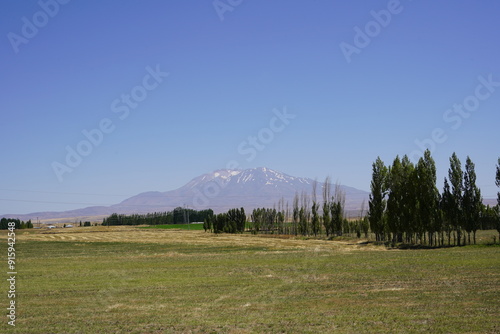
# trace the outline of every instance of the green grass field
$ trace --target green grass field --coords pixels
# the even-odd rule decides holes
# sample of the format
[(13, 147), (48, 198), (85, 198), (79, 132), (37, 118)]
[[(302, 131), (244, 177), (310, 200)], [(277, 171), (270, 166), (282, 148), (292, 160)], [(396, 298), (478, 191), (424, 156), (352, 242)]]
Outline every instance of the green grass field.
[(196, 223), (198, 224), (177, 224), (157, 225), (153, 225), (141, 227), (138, 228), (149, 229), (172, 229), (193, 230), (204, 230), (203, 228), (203, 224), (202, 224)]
[[(226, 235), (216, 236), (199, 231), (151, 230), (111, 227), (74, 230), (63, 233), (19, 232), (17, 245), (18, 269), (16, 328), (8, 327), (6, 316), (0, 327), (0, 333), (409, 333), (500, 333), (500, 246), (473, 246), (425, 250), (387, 250), (382, 246), (352, 242), (285, 239), (245, 235)], [(2, 301), (7, 308), (6, 280), (2, 280)]]

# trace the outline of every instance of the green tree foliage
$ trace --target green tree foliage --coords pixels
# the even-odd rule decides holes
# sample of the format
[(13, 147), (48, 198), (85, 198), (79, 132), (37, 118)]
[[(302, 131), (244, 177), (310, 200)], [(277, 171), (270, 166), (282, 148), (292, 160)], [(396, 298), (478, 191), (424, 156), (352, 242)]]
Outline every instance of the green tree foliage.
[(393, 234), (392, 241), (395, 242), (402, 242), (403, 227), (405, 223), (404, 218), (404, 212), (405, 200), (404, 196), (405, 190), (405, 183), (406, 181), (402, 164), (398, 155), (393, 162), (392, 166), (389, 169), (387, 181), (387, 185), (389, 190), (387, 204), (387, 224), (389, 231)]
[(14, 223), (15, 225), (15, 229), (33, 228), (33, 225), (30, 220), (27, 222), (21, 221), (20, 219), (8, 218), (2, 218), (0, 221), (0, 230), (5, 230), (9, 228), (8, 223)]
[(301, 197), (301, 204), (299, 212), (299, 214), (298, 233), (305, 236), (310, 234), (310, 201), (308, 196), (306, 192), (302, 192)]
[(463, 209), (462, 205), (463, 201), (463, 174), (460, 161), (455, 152), (450, 159), (450, 167), (448, 173), (449, 180), (451, 184), (451, 194), (448, 213), (451, 218), (451, 223), (456, 233), (456, 242), (459, 246), (461, 242), (461, 234), (463, 226)]
[(299, 196), (297, 192), (296, 192), (293, 200), (292, 225), (292, 234), (295, 235), (299, 234), (298, 229), (300, 219)]
[(210, 222), (204, 225), (205, 231), (209, 230), (208, 225), (211, 225), (211, 230), (215, 233), (242, 233), (245, 231), (246, 219), (245, 211), (242, 207), (241, 209), (231, 209), (226, 213), (222, 213), (215, 215), (209, 216), (208, 221)]
[[(368, 217), (371, 229), (375, 233), (378, 240), (387, 240), (387, 236), (392, 242), (425, 243), (433, 246), (445, 243), (445, 232), (448, 238), (448, 244), (451, 244), (451, 238), (453, 234), (455, 244), (461, 245), (462, 241), (462, 230), (466, 230), (469, 236), (469, 244), (471, 232), (475, 236), (476, 232), (481, 226), (481, 215), (483, 208), (480, 190), (476, 185), (476, 176), (473, 163), (468, 156), (464, 174), (460, 161), (455, 153), (451, 156), (448, 176), (445, 180), (443, 192), (441, 196), (436, 186), (436, 166), (429, 150), (427, 150), (415, 166), (406, 155), (401, 159), (397, 156), (390, 167), (386, 168), (379, 157), (373, 165), (373, 169)], [(360, 235), (360, 227), (355, 232)]]
[(464, 182), (463, 205), (464, 228), (468, 235), (468, 242), (471, 243), (470, 236), (471, 232), (473, 233), (474, 245), (476, 242), (476, 231), (478, 230), (480, 217), (483, 210), (483, 204), (480, 189), (476, 185), (476, 180), (475, 165), (469, 157), (467, 157), (465, 167)]
[(313, 235), (317, 236), (320, 232), (321, 226), (320, 222), (319, 209), (319, 204), (317, 201), (316, 195), (317, 181), (314, 181), (313, 185), (312, 200), (312, 212), (311, 227), (311, 231)]
[(205, 232), (210, 231), (212, 231), (212, 226), (213, 214), (211, 215), (207, 215), (207, 216), (204, 220), (203, 227), (205, 231)]
[[(436, 244), (435, 236), (442, 231), (442, 218), (439, 205), (440, 201), (440, 195), (436, 185), (436, 167), (430, 151), (426, 150), (423, 157), (419, 159), (419, 161), (415, 170), (416, 178), (413, 178), (414, 183), (409, 187), (417, 190), (409, 200), (418, 203), (418, 219), (420, 223), (418, 233), (423, 234), (426, 230), (428, 233), (429, 244), (432, 245)], [(408, 204), (411, 211), (411, 202)]]
[(322, 219), (325, 230), (327, 237), (328, 237), (333, 234), (333, 229), (331, 225), (331, 221), (330, 210), (331, 205), (330, 201), (331, 195), (331, 186), (330, 177), (326, 177), (325, 181), (324, 182), (322, 191), (323, 197), (323, 205), (322, 212), (323, 210), (323, 215)]
[(369, 222), (368, 217), (365, 213), (365, 200), (363, 200), (361, 206), (359, 217), (359, 219), (353, 222), (355, 226), (355, 232), (358, 238), (360, 238), (362, 233), (363, 233), (365, 238), (369, 238)]
[(334, 196), (330, 205), (331, 223), (332, 232), (338, 236), (342, 236), (343, 234), (345, 219), (344, 211), (345, 205), (345, 193), (339, 183), (335, 184)]
[(451, 192), (449, 183), (447, 178), (445, 176), (444, 182), (444, 186), (443, 191), (440, 202), (440, 208), (442, 213), (443, 225), (443, 229), (447, 235), (448, 241), (448, 245), (452, 244), (451, 243), (451, 234), (454, 229), (453, 222), (455, 215), (453, 204), (453, 196)]
[(240, 208), (242, 209), (232, 209), (228, 211), (227, 216), (227, 224), (225, 232), (228, 233), (243, 233), (245, 229), (246, 219), (244, 208)]
[[(494, 230), (500, 228), (499, 224), (498, 223), (498, 213), (495, 207), (491, 207), (488, 205), (482, 207), (482, 212), (481, 210), (479, 229), (484, 230)], [(500, 234), (500, 229), (499, 232)]]
[(203, 222), (208, 217), (213, 215), (213, 210), (209, 209), (200, 211), (178, 207), (172, 211), (166, 212), (156, 212), (145, 214), (137, 214), (127, 215), (114, 213), (108, 217), (103, 219), (102, 225), (110, 226), (115, 225), (153, 225), (176, 224), (181, 224), (189, 222)]
[(263, 208), (257, 208), (259, 209), (254, 209), (251, 215), (252, 222), (251, 223), (251, 229), (252, 233), (256, 234), (260, 232), (262, 233), (271, 234), (279, 233), (282, 218), (283, 220), (282, 214), (275, 209)]
[(213, 218), (213, 232), (217, 234), (222, 233), (223, 233), (225, 228), (227, 224), (227, 214), (225, 213), (219, 213), (221, 214), (214, 215)]
[[(498, 158), (498, 163), (496, 167), (496, 183), (497, 187), (500, 187), (500, 158)], [(497, 194), (497, 204), (500, 211), (500, 190)]]
[(388, 170), (379, 156), (372, 166), (372, 179), (370, 187), (371, 188), (371, 192), (369, 196), (369, 205), (368, 218), (371, 230), (376, 236), (376, 241), (383, 241), (385, 238), (384, 231), (385, 233), (385, 218), (384, 220), (386, 205), (386, 196), (387, 192), (386, 181)]
[[(500, 190), (497, 194), (497, 218), (498, 216), (497, 223), (497, 230), (499, 234), (499, 243), (500, 241)], [(500, 189), (500, 158), (498, 158), (498, 163), (496, 169), (496, 184)]]

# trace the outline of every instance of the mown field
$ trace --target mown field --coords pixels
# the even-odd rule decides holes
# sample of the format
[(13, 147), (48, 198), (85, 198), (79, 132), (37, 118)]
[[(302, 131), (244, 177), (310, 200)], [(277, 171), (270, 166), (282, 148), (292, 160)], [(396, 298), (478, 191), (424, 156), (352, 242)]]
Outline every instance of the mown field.
[(178, 224), (158, 225), (153, 225), (141, 227), (139, 228), (148, 229), (173, 229), (194, 230), (204, 230), (203, 228), (203, 224), (195, 223), (197, 224)]
[[(500, 333), (500, 246), (480, 246), (419, 250), (388, 250), (384, 247), (353, 240), (334, 241), (293, 239), (246, 235), (215, 235), (197, 231), (159, 229), (151, 230), (128, 227), (94, 227), (52, 231), (18, 231), (17, 250), (18, 263), (17, 300), (17, 320), (15, 329), (8, 326), (6, 316), (0, 327), (1, 333), (425, 333)], [(7, 303), (5, 279), (0, 286), (3, 304)], [(2, 233), (2, 248), (6, 250), (6, 236)]]

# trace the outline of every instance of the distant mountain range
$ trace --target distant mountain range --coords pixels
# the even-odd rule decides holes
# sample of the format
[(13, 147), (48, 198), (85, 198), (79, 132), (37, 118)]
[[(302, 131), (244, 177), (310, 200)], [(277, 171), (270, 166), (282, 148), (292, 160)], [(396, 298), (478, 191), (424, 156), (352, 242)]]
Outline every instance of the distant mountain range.
[[(231, 170), (225, 169), (202, 175), (193, 179), (185, 185), (175, 190), (164, 192), (145, 192), (129, 198), (117, 204), (109, 206), (94, 206), (80, 209), (61, 212), (40, 212), (24, 215), (4, 215), (8, 217), (15, 217), (25, 220), (38, 218), (42, 220), (56, 220), (60, 222), (86, 220), (90, 220), (115, 213), (124, 213), (122, 214), (168, 211), (180, 206), (198, 210), (210, 208), (217, 212), (223, 212), (233, 208), (244, 207), (247, 213), (258, 207), (274, 207), (281, 200), (291, 208), (295, 194), (304, 192), (311, 196), (314, 180), (309, 178), (295, 177), (267, 168), (254, 168), (243, 170)], [(368, 192), (345, 186), (340, 186), (346, 196), (346, 211), (352, 215), (359, 214), (363, 201), (368, 203)], [(317, 185), (317, 198), (321, 203), (323, 181), (319, 181)], [(335, 187), (331, 184), (332, 196)]]
[[(186, 205), (191, 208), (198, 209), (212, 208), (216, 212), (226, 211), (232, 208), (244, 207), (248, 212), (257, 207), (273, 207), (282, 199), (289, 204), (291, 209), (294, 194), (305, 192), (311, 195), (314, 181), (309, 178), (295, 177), (266, 168), (255, 168), (244, 170), (218, 170), (214, 172), (202, 175), (192, 180), (184, 186), (176, 190), (162, 193), (158, 192), (143, 193), (125, 200), (116, 207), (124, 211), (130, 210), (135, 211), (139, 210), (147, 211), (151, 208), (163, 208), (168, 207), (172, 208)], [(351, 210), (360, 209), (362, 201), (368, 199), (368, 193), (351, 187), (341, 186), (346, 195), (346, 209)], [(322, 198), (322, 182), (318, 182), (317, 189), (318, 200)]]
[[(193, 179), (185, 185), (175, 190), (163, 192), (145, 192), (129, 198), (117, 204), (109, 206), (95, 206), (60, 212), (37, 212), (29, 214), (8, 214), (0, 216), (36, 221), (37, 217), (42, 221), (62, 222), (89, 221), (99, 220), (113, 213), (128, 214), (170, 211), (177, 207), (186, 207), (198, 210), (210, 208), (217, 213), (226, 211), (232, 208), (244, 207), (248, 214), (255, 208), (278, 206), (278, 202), (283, 201), (291, 210), (295, 194), (307, 193), (311, 198), (314, 180), (309, 178), (295, 177), (267, 168), (253, 168), (244, 170), (232, 170), (224, 169), (201, 175)], [(340, 185), (346, 197), (345, 205), (347, 216), (357, 216), (360, 212), (364, 201), (365, 203), (364, 209), (367, 210), (369, 193), (355, 188)], [(317, 199), (321, 204), (323, 182), (318, 180), (317, 187)], [(485, 199), (484, 204), (496, 205), (496, 199)], [(331, 191), (333, 196), (335, 186), (331, 183)]]

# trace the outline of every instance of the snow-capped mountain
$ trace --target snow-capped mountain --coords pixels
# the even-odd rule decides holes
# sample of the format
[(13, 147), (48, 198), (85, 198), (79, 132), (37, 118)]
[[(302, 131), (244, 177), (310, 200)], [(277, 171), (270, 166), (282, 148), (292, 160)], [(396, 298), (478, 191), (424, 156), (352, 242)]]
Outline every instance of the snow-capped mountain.
[[(314, 179), (292, 176), (267, 168), (253, 168), (244, 170), (232, 170), (224, 169), (201, 175), (193, 179), (185, 185), (175, 190), (164, 192), (145, 192), (129, 198), (116, 205), (109, 206), (91, 207), (63, 212), (53, 212), (35, 213), (28, 215), (15, 215), (21, 219), (33, 219), (70, 218), (94, 217), (114, 213), (145, 213), (159, 211), (169, 211), (177, 207), (187, 207), (198, 210), (210, 208), (217, 212), (223, 212), (233, 208), (244, 207), (249, 214), (254, 208), (263, 207), (274, 207), (281, 199), (292, 208), (293, 199), (296, 193), (300, 195), (303, 191), (311, 196)], [(368, 193), (351, 187), (341, 186), (346, 196), (346, 211), (354, 215), (359, 213), (363, 201), (368, 201)], [(322, 202), (322, 181), (318, 181), (317, 188), (317, 200)], [(335, 186), (331, 185), (332, 194)]]
[[(248, 211), (258, 207), (272, 207), (283, 199), (291, 208), (293, 199), (296, 193), (300, 194), (304, 192), (311, 195), (314, 179), (291, 176), (265, 167), (242, 170), (232, 170), (224, 169), (205, 174), (193, 179), (184, 186), (174, 191), (162, 192), (153, 192), (143, 193), (128, 199), (115, 206), (120, 211), (143, 211), (169, 210), (179, 206), (187, 206), (194, 209), (212, 208), (215, 212), (220, 212), (237, 207), (243, 207)], [(341, 186), (346, 195), (346, 210), (359, 211), (363, 200), (367, 201), (368, 193), (351, 187)], [(317, 183), (317, 197), (319, 201), (322, 197), (322, 182)]]

